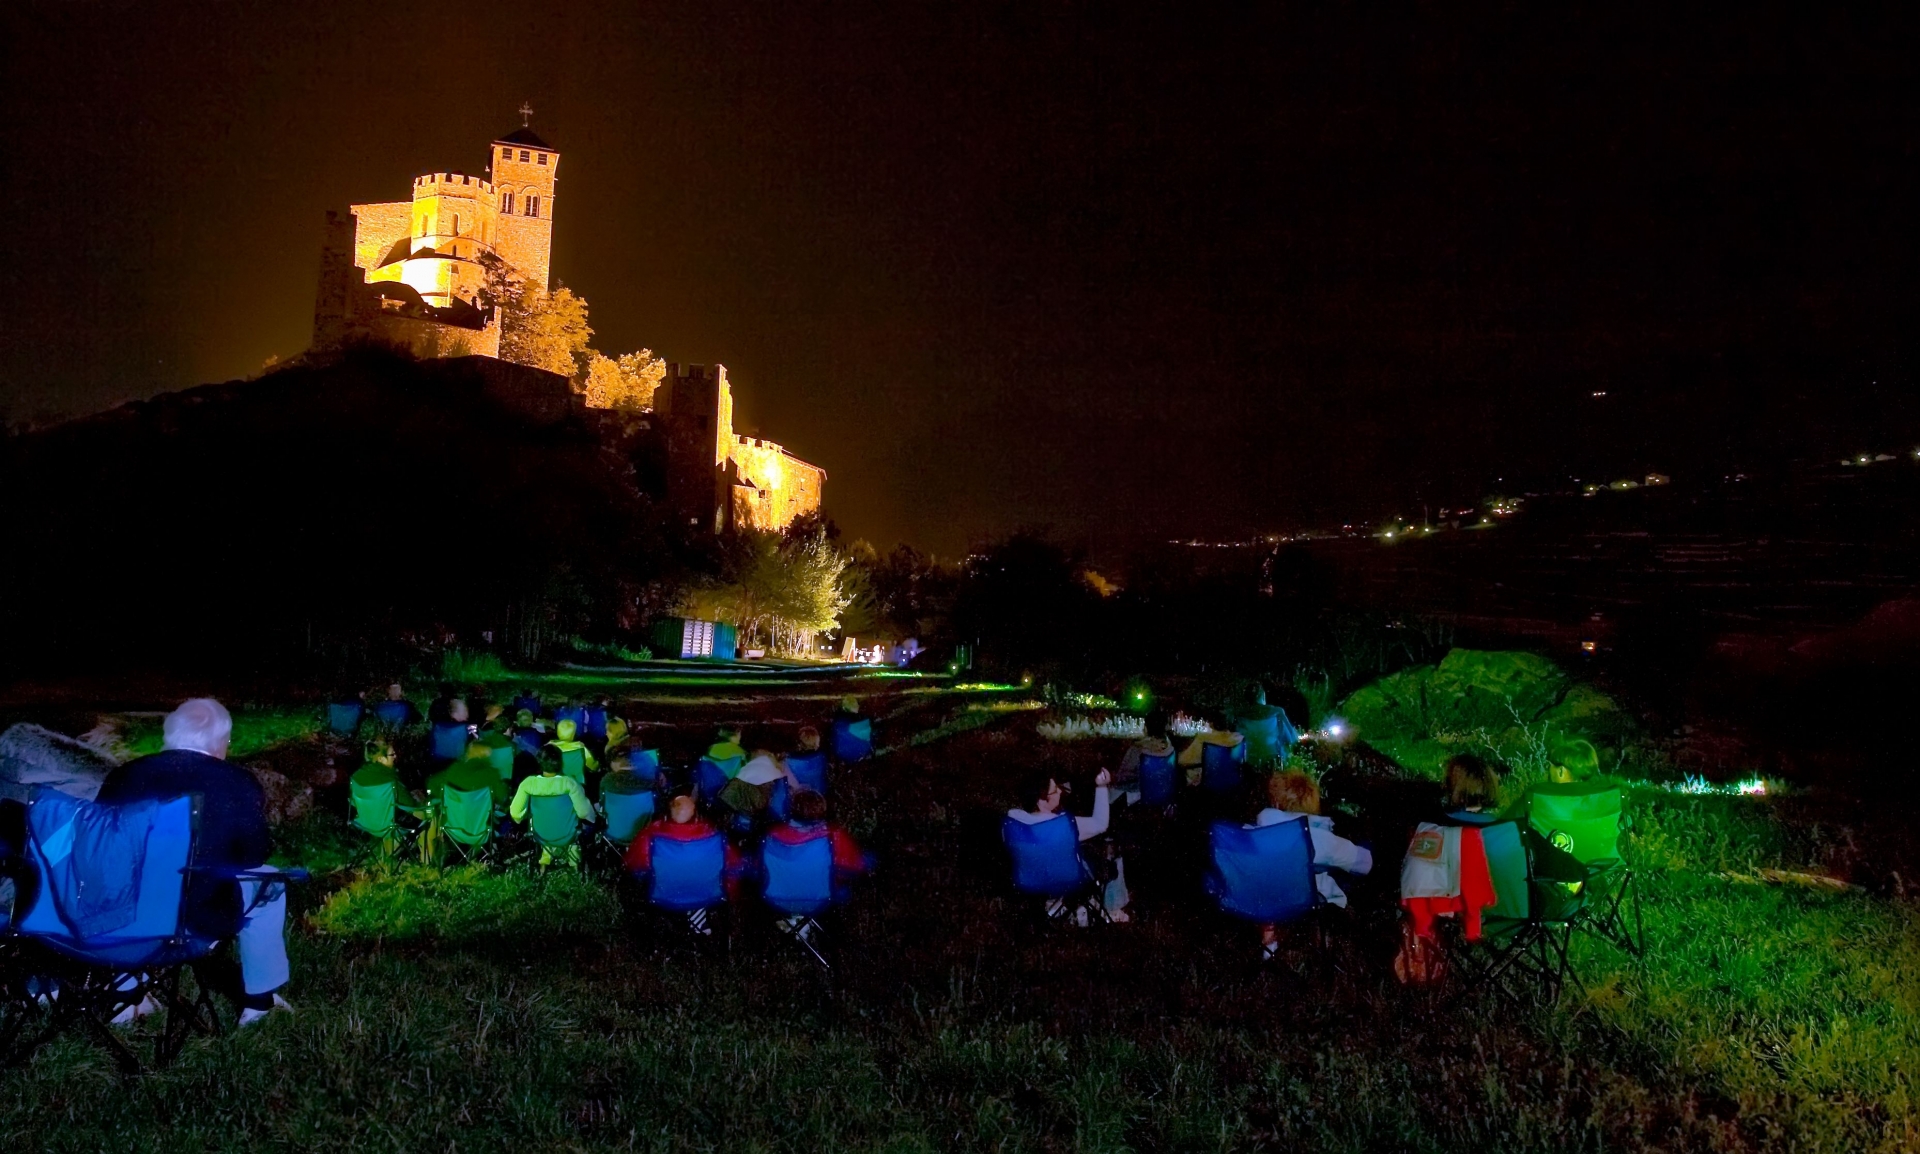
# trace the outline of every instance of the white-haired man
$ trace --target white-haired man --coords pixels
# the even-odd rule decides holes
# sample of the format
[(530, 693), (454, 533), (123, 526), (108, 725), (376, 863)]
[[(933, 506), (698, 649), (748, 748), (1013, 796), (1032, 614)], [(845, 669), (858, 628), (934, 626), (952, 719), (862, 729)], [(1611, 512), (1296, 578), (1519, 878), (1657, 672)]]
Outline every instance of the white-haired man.
[[(195, 698), (182, 703), (163, 722), (163, 752), (135, 759), (109, 773), (97, 796), (100, 803), (125, 804), (197, 794), (201, 799), (193, 859), (195, 866), (215, 870), (250, 871), (263, 865), (272, 849), (263, 790), (250, 772), (226, 762), (233, 722), (227, 710), (213, 698)], [(290, 1008), (277, 992), (290, 978), (284, 934), (285, 896), (282, 884), (247, 880), (237, 882), (201, 874), (188, 884), (186, 920), (189, 931), (209, 938), (233, 938), (240, 958), (241, 1026), (258, 1021), (275, 1008)]]

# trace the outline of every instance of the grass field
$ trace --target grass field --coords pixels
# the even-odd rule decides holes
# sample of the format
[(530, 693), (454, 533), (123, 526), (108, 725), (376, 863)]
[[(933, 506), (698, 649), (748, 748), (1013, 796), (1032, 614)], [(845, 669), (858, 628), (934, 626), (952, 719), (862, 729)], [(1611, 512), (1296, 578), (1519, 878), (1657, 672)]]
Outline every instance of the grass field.
[[(0, 1080), (0, 1132), (13, 1145), (54, 1150), (464, 1149), (867, 1150), (1899, 1150), (1920, 1147), (1911, 1071), (1920, 1065), (1920, 920), (1909, 903), (1861, 892), (1759, 881), (1762, 867), (1821, 873), (1848, 842), (1848, 829), (1806, 797), (1696, 797), (1636, 790), (1628, 853), (1643, 877), (1649, 948), (1644, 962), (1577, 938), (1575, 965), (1586, 986), (1543, 1013), (1443, 1002), (1393, 982), (1395, 869), (1360, 881), (1324, 958), (1297, 934), (1282, 967), (1253, 966), (1250, 930), (1208, 915), (1193, 880), (1194, 856), (1168, 831), (1136, 824), (1128, 860), (1140, 917), (1134, 925), (1047, 936), (1025, 926), (1024, 907), (1001, 894), (990, 841), (1014, 775), (1041, 755), (1082, 771), (1119, 748), (1092, 740), (1043, 750), (1026, 711), (961, 710), (919, 732), (882, 735), (897, 751), (836, 778), (835, 804), (882, 864), (836, 925), (839, 964), (830, 981), (750, 915), (712, 953), (694, 949), (669, 927), (628, 921), (602, 878), (389, 867), (334, 870), (299, 896), (305, 912), (293, 944), (297, 1013), (233, 1038), (193, 1042), (175, 1067), (123, 1086), (94, 1047), (65, 1040)], [(1390, 844), (1427, 795), (1407, 781), (1358, 777), (1328, 783), (1378, 847)], [(288, 855), (330, 869), (356, 852), (331, 816), (283, 832)]]

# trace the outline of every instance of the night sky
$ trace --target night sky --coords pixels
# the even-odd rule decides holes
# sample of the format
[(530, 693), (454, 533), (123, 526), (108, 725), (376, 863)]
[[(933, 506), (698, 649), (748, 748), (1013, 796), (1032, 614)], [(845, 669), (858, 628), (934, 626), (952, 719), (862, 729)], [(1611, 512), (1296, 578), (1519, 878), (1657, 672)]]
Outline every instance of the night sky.
[(417, 172), (479, 169), (525, 99), (535, 129), (564, 154), (556, 216), (555, 274), (590, 300), (599, 349), (729, 365), (742, 425), (829, 469), (828, 508), (847, 534), (949, 551), (1029, 522), (1095, 540), (1252, 533), (1475, 499), (1496, 477), (1657, 468), (1682, 480), (1754, 457), (1913, 447), (1916, 143), (1915, 19), (1813, 7), (1725, 22), (1623, 6), (1405, 10), (1371, 5), (1249, 14), (1189, 5), (844, 3), (832, 5), (13, 3), (1, 15), (0, 407), (17, 422), (247, 374), (307, 344), (324, 211), (355, 201), (402, 199)]

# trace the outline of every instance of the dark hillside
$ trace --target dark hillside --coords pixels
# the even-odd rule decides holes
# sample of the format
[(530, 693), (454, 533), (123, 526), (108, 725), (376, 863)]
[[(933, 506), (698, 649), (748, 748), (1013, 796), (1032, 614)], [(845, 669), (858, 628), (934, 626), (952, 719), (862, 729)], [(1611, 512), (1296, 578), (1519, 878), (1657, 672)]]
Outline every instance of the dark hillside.
[(103, 660), (144, 664), (363, 654), (370, 638), (491, 631), (517, 652), (632, 602), (628, 590), (658, 571), (665, 554), (643, 478), (657, 474), (646, 429), (580, 407), (563, 377), (483, 358), (417, 363), (367, 351), (325, 366), (288, 368), (258, 380), (197, 387), (8, 441), (0, 470), (9, 507), (11, 557), (0, 615), (16, 670), (89, 666)]

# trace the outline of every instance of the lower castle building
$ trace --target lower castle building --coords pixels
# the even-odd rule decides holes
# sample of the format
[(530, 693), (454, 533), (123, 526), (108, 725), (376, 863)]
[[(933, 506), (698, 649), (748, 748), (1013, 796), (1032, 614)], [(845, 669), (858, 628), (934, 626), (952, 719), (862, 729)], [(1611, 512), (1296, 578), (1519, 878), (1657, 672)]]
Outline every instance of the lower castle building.
[[(483, 175), (439, 171), (415, 176), (408, 200), (351, 204), (347, 217), (328, 211), (315, 316), (313, 349), (321, 351), (370, 342), (403, 349), (417, 357), (501, 356), (500, 318), (485, 296), (489, 269), (506, 272), (539, 292), (550, 288), (552, 236), (560, 153), (523, 123), (532, 110), (522, 107), (523, 127), (491, 142)], [(821, 509), (826, 471), (789, 453), (775, 442), (735, 434), (731, 393), (724, 365), (671, 365), (655, 394), (653, 427), (666, 442), (668, 503), (685, 525), (776, 530)]]
[(665, 378), (654, 394), (654, 408), (667, 443), (668, 502), (687, 525), (710, 524), (716, 532), (727, 527), (780, 530), (798, 518), (821, 511), (826, 471), (789, 453), (777, 442), (735, 434), (731, 391), (724, 366), (668, 364)]

